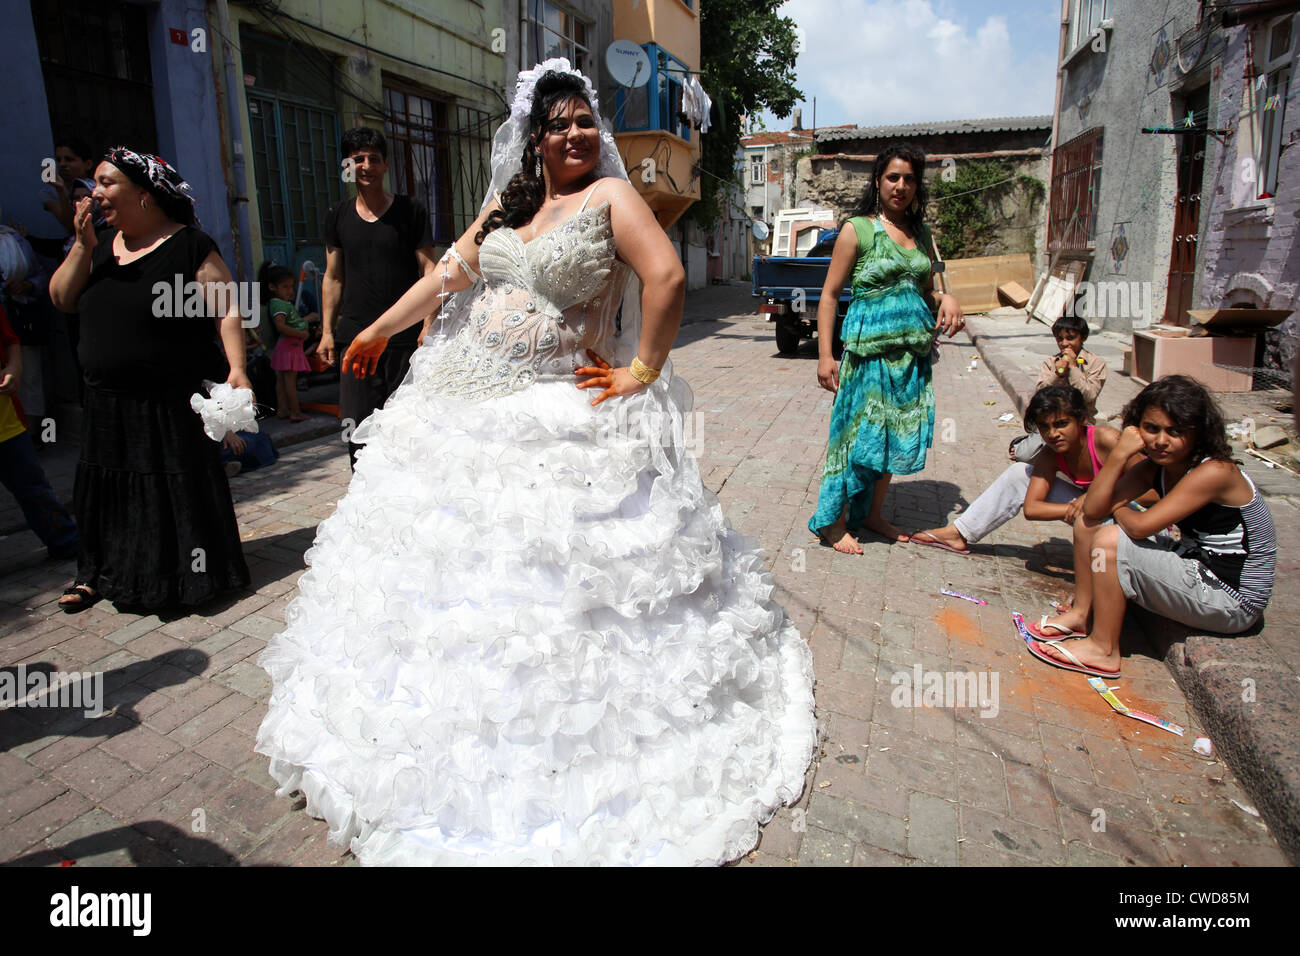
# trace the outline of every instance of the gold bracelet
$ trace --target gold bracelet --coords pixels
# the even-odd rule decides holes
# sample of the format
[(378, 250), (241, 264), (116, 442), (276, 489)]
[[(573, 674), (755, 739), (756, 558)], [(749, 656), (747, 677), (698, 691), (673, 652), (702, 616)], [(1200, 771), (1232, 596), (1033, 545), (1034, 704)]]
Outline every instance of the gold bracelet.
[(634, 357), (630, 366), (630, 371), (633, 377), (642, 382), (648, 385), (653, 383), (660, 375), (661, 371), (658, 369), (652, 369), (645, 365), (638, 357)]

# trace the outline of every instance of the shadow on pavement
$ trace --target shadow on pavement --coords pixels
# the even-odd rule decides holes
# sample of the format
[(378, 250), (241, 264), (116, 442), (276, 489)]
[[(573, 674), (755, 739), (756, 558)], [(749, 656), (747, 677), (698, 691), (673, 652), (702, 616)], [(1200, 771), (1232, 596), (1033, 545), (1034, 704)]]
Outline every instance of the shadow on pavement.
[[(190, 648), (166, 652), (150, 659), (103, 672), (103, 701), (94, 701), (98, 694), (90, 672), (77, 672), (82, 680), (47, 688), (29, 702), (0, 710), (0, 753), (29, 742), (50, 736), (99, 737), (107, 739), (130, 730), (141, 722), (133, 707), (142, 699), (165, 687), (183, 684), (204, 671), (210, 659), (206, 653)], [(44, 674), (47, 682), (59, 673), (56, 666), (46, 661), (23, 667), (23, 675), (28, 677), (37, 672)], [(11, 679), (18, 683), (17, 667), (5, 667), (0, 674), (13, 674)], [(97, 702), (102, 716), (87, 716), (87, 711), (95, 712)], [(24, 688), (17, 691), (25, 699)]]
[(133, 864), (144, 866), (180, 866), (184, 865), (239, 866), (238, 859), (214, 842), (194, 836), (170, 824), (157, 820), (141, 822), (128, 827), (119, 827), (76, 839), (53, 849), (38, 850), (8, 861), (5, 866), (54, 866), (74, 863), (126, 849)]

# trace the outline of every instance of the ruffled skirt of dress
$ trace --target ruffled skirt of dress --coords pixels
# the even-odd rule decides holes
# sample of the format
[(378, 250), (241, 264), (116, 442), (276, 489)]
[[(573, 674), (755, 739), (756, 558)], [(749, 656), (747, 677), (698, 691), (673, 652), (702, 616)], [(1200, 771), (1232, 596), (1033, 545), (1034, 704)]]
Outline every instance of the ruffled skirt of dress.
[(593, 407), (572, 380), (540, 382), (520, 392), (474, 404), (422, 388), (420, 350), (407, 383), (354, 436), (365, 443), (348, 494), (319, 529), (282, 632), (259, 660), (275, 684), (257, 742), (284, 794), (301, 789), (309, 808), (365, 864), (691, 864), (733, 860), (756, 845), (758, 825), (800, 794), (815, 742), (810, 651), (777, 604), (753, 543), (730, 528), (680, 439), (687, 390), (664, 379), (639, 395)]

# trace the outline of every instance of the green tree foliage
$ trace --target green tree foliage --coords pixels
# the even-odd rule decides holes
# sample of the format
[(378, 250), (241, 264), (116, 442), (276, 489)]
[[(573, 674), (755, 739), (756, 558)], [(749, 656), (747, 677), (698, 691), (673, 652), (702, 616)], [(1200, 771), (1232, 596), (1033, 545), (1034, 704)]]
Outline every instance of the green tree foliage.
[(741, 138), (740, 117), (766, 109), (783, 119), (804, 96), (794, 85), (794, 72), (797, 55), (794, 20), (777, 15), (778, 5), (770, 0), (705, 0), (700, 6), (702, 84), (720, 110), (723, 121), (702, 136), (701, 177), (701, 196), (689, 213), (696, 223), (707, 229), (722, 216), (727, 186), (739, 183), (735, 155)]
[(1042, 201), (1044, 194), (1043, 184), (1032, 176), (1014, 173), (1006, 164), (984, 161), (964, 161), (958, 164), (955, 177), (950, 182), (940, 177), (929, 182), (930, 198), (927, 219), (931, 224), (941, 254), (945, 259), (981, 256), (994, 230), (992, 211), (1004, 197), (1018, 190), (1026, 196), (1032, 208)]

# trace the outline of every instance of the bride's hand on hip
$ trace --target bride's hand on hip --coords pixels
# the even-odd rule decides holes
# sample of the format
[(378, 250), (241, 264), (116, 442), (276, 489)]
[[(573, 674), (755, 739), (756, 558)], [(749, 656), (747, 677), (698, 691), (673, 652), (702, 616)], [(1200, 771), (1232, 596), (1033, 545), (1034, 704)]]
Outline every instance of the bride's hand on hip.
[(593, 351), (588, 348), (587, 353), (595, 365), (576, 369), (575, 374), (579, 376), (590, 376), (578, 384), (576, 388), (583, 389), (597, 387), (605, 390), (591, 403), (594, 407), (610, 397), (631, 395), (646, 389), (646, 384), (635, 378), (628, 367), (612, 368), (607, 362)]
[(388, 343), (388, 338), (373, 332), (368, 328), (357, 335), (347, 349), (341, 362), (341, 371), (346, 374), (350, 374), (357, 378), (362, 379), (375, 372), (380, 356)]

